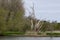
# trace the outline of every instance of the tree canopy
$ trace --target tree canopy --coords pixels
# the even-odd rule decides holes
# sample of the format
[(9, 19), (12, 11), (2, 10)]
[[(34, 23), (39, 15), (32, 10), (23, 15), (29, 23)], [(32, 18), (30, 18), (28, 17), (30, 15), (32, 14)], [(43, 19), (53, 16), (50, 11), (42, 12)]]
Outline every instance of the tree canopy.
[(17, 30), (22, 31), (23, 31), (23, 28), (25, 24), (24, 19), (24, 10), (25, 12), (23, 5), (22, 0), (0, 0), (0, 31), (3, 31), (1, 30), (6, 31), (19, 31)]

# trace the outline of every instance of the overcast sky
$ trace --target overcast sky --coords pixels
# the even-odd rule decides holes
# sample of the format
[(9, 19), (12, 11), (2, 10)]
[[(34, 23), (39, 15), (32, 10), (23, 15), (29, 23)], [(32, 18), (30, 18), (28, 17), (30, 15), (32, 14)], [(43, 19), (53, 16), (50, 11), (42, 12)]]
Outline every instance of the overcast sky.
[(25, 4), (26, 13), (27, 17), (29, 15), (28, 10), (31, 11), (31, 7), (34, 5), (32, 5), (34, 2), (35, 10), (35, 15), (37, 19), (41, 19), (53, 21), (57, 21), (60, 22), (60, 0), (24, 0)]

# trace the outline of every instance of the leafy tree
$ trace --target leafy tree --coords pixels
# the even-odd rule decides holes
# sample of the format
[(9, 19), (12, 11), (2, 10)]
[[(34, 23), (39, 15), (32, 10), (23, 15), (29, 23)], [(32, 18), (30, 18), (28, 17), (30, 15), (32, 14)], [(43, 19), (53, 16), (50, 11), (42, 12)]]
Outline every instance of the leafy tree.
[(1, 31), (5, 29), (7, 31), (25, 31), (23, 29), (25, 25), (25, 21), (23, 20), (25, 20), (24, 15), (24, 9), (23, 5), (22, 0), (0, 0), (1, 4), (0, 2), (0, 27)]

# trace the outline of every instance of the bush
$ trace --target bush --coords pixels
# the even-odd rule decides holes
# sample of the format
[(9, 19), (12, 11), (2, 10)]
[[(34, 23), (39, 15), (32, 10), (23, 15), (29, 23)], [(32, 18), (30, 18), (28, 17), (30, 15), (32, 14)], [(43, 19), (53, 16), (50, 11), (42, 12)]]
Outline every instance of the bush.
[(18, 35), (22, 35), (26, 33), (24, 32), (4, 32), (0, 35), (3, 36), (1, 35), (6, 36), (12, 36), (15, 35), (13, 36)]
[(60, 36), (60, 33), (47, 33), (47, 35), (52, 36)]

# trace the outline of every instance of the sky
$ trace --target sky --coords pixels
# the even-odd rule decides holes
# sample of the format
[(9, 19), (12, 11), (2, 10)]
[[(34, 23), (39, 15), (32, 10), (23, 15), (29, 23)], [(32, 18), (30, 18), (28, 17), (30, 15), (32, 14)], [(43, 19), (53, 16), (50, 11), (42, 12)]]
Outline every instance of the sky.
[(29, 14), (29, 10), (31, 12), (32, 11), (31, 8), (33, 5), (34, 2), (35, 15), (37, 19), (45, 20), (54, 21), (60, 22), (60, 0), (24, 0), (24, 6), (26, 11), (25, 12), (27, 17)]

